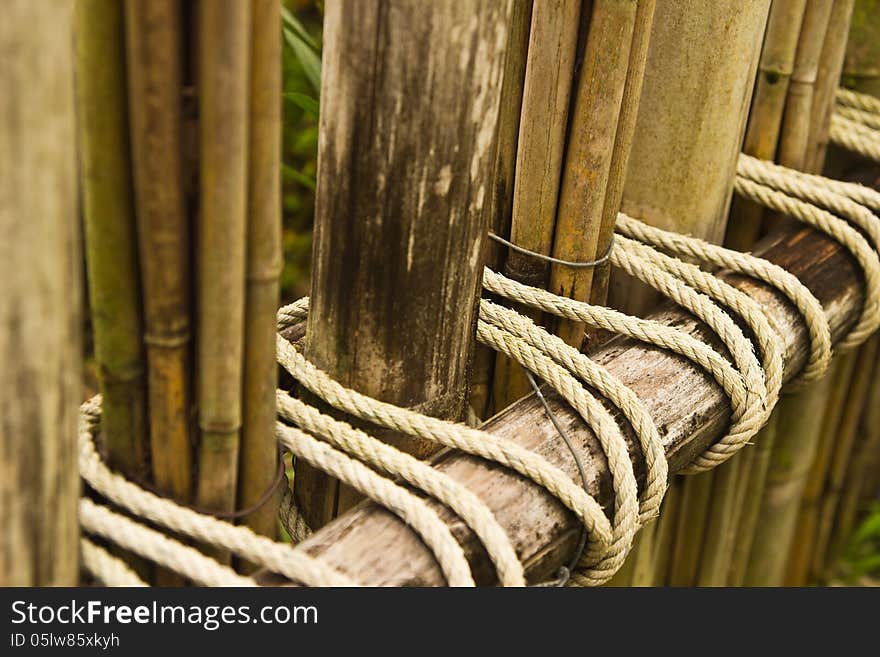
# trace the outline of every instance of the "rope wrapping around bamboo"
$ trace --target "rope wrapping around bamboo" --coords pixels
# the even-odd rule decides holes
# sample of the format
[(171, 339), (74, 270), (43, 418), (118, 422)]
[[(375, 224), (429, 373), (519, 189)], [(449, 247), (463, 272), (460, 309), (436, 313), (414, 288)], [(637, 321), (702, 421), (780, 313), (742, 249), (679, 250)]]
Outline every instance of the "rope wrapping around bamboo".
[(834, 113), (831, 118), (830, 135), (831, 142), (876, 162), (880, 162), (880, 131), (860, 120), (853, 120), (852, 113)]
[(101, 581), (105, 586), (116, 587), (144, 587), (148, 586), (128, 565), (125, 561), (114, 556), (88, 539), (80, 538), (80, 549), (81, 563), (85, 570)]
[[(838, 346), (842, 350), (854, 348), (866, 340), (880, 325), (880, 262), (876, 249), (880, 244), (880, 220), (870, 212), (870, 217), (860, 214), (856, 217), (847, 217), (873, 241), (873, 247), (862, 233), (844, 219), (818, 207), (770, 186), (746, 177), (752, 173), (749, 164), (763, 165), (755, 161), (740, 168), (742, 172), (736, 180), (735, 188), (738, 193), (754, 201), (804, 222), (835, 239), (850, 252), (862, 270), (866, 288), (864, 304), (856, 324)], [(765, 174), (779, 173), (780, 167), (765, 166)], [(795, 182), (798, 176), (791, 176), (786, 184)], [(834, 193), (824, 189), (832, 199)]]
[[(100, 413), (100, 398), (96, 396), (81, 406), (79, 432), (79, 474), (90, 487), (111, 501), (135, 515), (178, 533), (208, 544), (231, 550), (247, 560), (309, 586), (354, 586), (354, 582), (347, 577), (300, 551), (258, 535), (246, 527), (233, 525), (184, 507), (145, 490), (109, 469), (96, 451), (93, 436)], [(113, 538), (112, 524), (106, 537)]]

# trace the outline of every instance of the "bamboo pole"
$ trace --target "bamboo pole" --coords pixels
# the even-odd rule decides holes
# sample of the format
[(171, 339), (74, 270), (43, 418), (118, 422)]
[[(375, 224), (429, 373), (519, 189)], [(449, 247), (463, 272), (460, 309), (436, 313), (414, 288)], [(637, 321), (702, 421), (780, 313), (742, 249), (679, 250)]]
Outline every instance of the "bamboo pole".
[(872, 460), (880, 451), (880, 358), (875, 358), (874, 370), (870, 378), (870, 387), (866, 396), (856, 435), (856, 441), (844, 481), (844, 488), (829, 545), (828, 564), (831, 568), (842, 553), (855, 525), (859, 513), (862, 496), (865, 491), (867, 469)]
[[(251, 39), (249, 139), (249, 175), (247, 229), (247, 263), (244, 326), (243, 421), (241, 440), (238, 509), (247, 509), (258, 503), (274, 481), (278, 457), (274, 433), (277, 375), (275, 356), (276, 312), (279, 294), (279, 278), (282, 266), (281, 239), (281, 24), (280, 3), (275, 0), (254, 0)], [(277, 497), (245, 517), (245, 523), (259, 533), (273, 537), (277, 530)]]
[(198, 339), (199, 473), (197, 491), (198, 504), (211, 510), (230, 512), (236, 507), (240, 433), (242, 420), (242, 388), (248, 170), (248, 81), (251, 23), (250, 4), (232, 0), (213, 0), (199, 4), (197, 12), (200, 182), (198, 229)]
[(839, 86), (855, 3), (855, 0), (837, 0), (833, 5), (819, 63), (816, 86), (811, 111), (811, 138), (808, 148), (805, 163), (807, 170), (817, 172), (822, 170), (827, 150), (831, 114), (835, 104), (835, 95)]
[(844, 63), (844, 81), (846, 86), (875, 96), (880, 96), (880, 0), (856, 0)]
[(76, 3), (76, 74), (78, 133), (90, 309), (102, 400), (100, 435), (110, 466), (141, 481), (148, 479), (148, 450), (145, 378), (140, 289), (129, 143), (124, 48), (123, 6), (115, 0), (82, 0)]
[[(533, 6), (517, 145), (510, 233), (512, 243), (535, 252), (550, 255), (552, 249), (563, 158), (581, 10), (581, 0), (538, 1)], [(496, 408), (503, 408), (527, 393), (531, 389), (521, 367), (509, 358), (498, 355), (492, 393)], [(511, 251), (506, 254), (505, 273), (520, 282), (542, 288), (548, 286), (549, 264), (533, 257)], [(536, 322), (541, 322), (541, 312), (520, 308)]]
[(831, 15), (833, 0), (808, 0), (801, 27), (794, 67), (786, 99), (786, 106), (778, 146), (777, 161), (781, 164), (792, 168), (803, 169), (809, 148), (811, 138), (813, 97), (817, 79), (822, 50)]
[(841, 495), (851, 460), (859, 421), (870, 388), (878, 347), (878, 339), (875, 335), (859, 349), (858, 360), (851, 382), (838, 428), (833, 452), (830, 461), (823, 494), (819, 507), (819, 519), (810, 568), (810, 580), (815, 581), (822, 581), (827, 573), (827, 567), (834, 555), (830, 548), (831, 535), (838, 512)]
[(0, 311), (0, 400), (4, 412), (0, 428), (0, 518), (4, 521), (0, 546), (0, 586), (73, 586), (78, 578), (78, 539), (77, 504), (80, 488), (76, 465), (77, 421), (82, 385), (81, 249), (77, 211), (74, 90), (73, 5), (62, 0), (39, 2), (14, 0), (4, 3), (0, 26), (0, 267), (3, 295)]
[[(510, 24), (510, 32), (506, 53), (496, 138), (494, 172), (492, 190), (488, 204), (489, 227), (498, 235), (509, 238), (512, 210), (515, 173), (528, 47), (533, 10), (533, 0), (513, 0)], [(491, 394), (498, 361), (495, 352), (484, 346), (476, 345), (472, 368), (473, 372), (470, 393), (470, 405), (476, 416), (482, 420), (491, 415), (493, 398)], [(488, 241), (486, 264), (496, 270), (501, 270), (508, 250), (494, 241)]]
[(743, 583), (755, 534), (772, 453), (776, 438), (779, 414), (773, 413), (765, 426), (755, 438), (754, 454), (750, 468), (746, 472), (747, 476), (742, 477), (739, 485), (744, 489), (741, 496), (743, 506), (736, 528), (736, 537), (727, 580), (728, 585), (740, 587)]
[[(773, 0), (768, 18), (760, 60), (758, 73), (742, 149), (747, 154), (770, 161), (775, 158), (787, 95), (794, 66), (799, 34), (807, 0)], [(763, 207), (746, 199), (735, 197), (732, 202), (725, 243), (730, 248), (742, 251), (750, 250), (759, 237), (764, 213)]]
[[(665, 586), (671, 560), (674, 550), (675, 531), (680, 510), (681, 488), (681, 477), (671, 480), (662, 505), (659, 519), (654, 525), (654, 549), (649, 563), (645, 564), (637, 563), (633, 582), (634, 586)], [(644, 581), (641, 577), (644, 572)]]
[(144, 316), (144, 340), (146, 344), (148, 371), (148, 404), (150, 416), (150, 454), (154, 481), (159, 489), (181, 501), (188, 502), (192, 494), (190, 334), (191, 329), (189, 248), (190, 226), (186, 216), (181, 185), (180, 84), (181, 51), (180, 6), (175, 0), (157, 1), (127, 0), (125, 7), (128, 80), (132, 158)]
[(702, 546), (702, 554), (698, 557), (699, 565), (696, 582), (700, 586), (726, 586), (730, 565), (735, 547), (735, 538), (739, 516), (737, 503), (739, 490), (742, 486), (742, 480), (747, 479), (746, 472), (749, 464), (744, 462), (747, 453), (740, 453), (716, 469), (706, 525), (706, 533)]
[[(567, 140), (552, 251), (553, 257), (569, 261), (589, 261), (601, 256), (609, 244), (600, 244), (600, 235), (610, 239), (619, 204), (605, 203), (629, 63), (638, 4), (635, 0), (593, 0), (582, 62), (578, 71), (570, 125)], [(550, 290), (557, 294), (581, 300), (590, 300), (594, 269), (575, 268), (553, 265), (550, 271)], [(580, 349), (584, 339), (584, 325), (575, 322), (557, 321), (557, 334), (570, 344)], [(624, 170), (619, 166), (615, 175), (623, 176)], [(629, 144), (620, 144), (621, 148), (629, 152)], [(611, 189), (619, 188), (618, 182)]]
[[(380, 399), (443, 418), (461, 420), (465, 409), (468, 360), (472, 348), (495, 153), (493, 149), (512, 3), (486, 0), (476, 3), (428, 3), (394, 0), (389, 11), (378, 11), (385, 3), (374, 1), (326, 4), (325, 38), (312, 293), (305, 350), (309, 359), (343, 384)], [(317, 528), (358, 499), (316, 471), (297, 464), (295, 486), (296, 502), (310, 525)], [(424, 458), (434, 451), (431, 443), (382, 434), (392, 444)]]
[(743, 581), (746, 586), (773, 586), (781, 584), (787, 555), (795, 530), (798, 508), (821, 433), (825, 399), (836, 377), (827, 375), (793, 397), (793, 403), (780, 403), (776, 409), (778, 428), (766, 478), (765, 490), (758, 513), (752, 545)]

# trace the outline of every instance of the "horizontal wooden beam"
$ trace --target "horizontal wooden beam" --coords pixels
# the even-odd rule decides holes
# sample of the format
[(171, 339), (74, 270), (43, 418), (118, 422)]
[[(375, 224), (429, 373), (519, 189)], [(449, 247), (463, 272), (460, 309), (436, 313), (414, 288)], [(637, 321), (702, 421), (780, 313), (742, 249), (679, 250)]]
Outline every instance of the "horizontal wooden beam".
[[(716, 383), (684, 358), (625, 338), (612, 336), (591, 355), (639, 395), (661, 432), (672, 475), (721, 436), (730, 417), (729, 403)], [(508, 534), (525, 566), (530, 583), (547, 579), (571, 559), (581, 529), (574, 516), (542, 488), (504, 468), (448, 449), (433, 459), (438, 468), (463, 483), (486, 502)], [(364, 503), (336, 519), (305, 541), (301, 546), (365, 585), (418, 586), (446, 584), (433, 556), (416, 534), (395, 516), (374, 503)], [(854, 321), (862, 302), (861, 278), (855, 264), (837, 243), (810, 229), (783, 232), (765, 242), (759, 252), (767, 259), (786, 268), (806, 284), (823, 305), (836, 342)], [(534, 394), (521, 399), (485, 423), (483, 429), (538, 453), (577, 480), (576, 465)], [(782, 331), (786, 347), (786, 379), (792, 378), (803, 366), (808, 350), (806, 331), (793, 306), (768, 286), (740, 276), (729, 275), (724, 277), (763, 305), (772, 324)], [(591, 492), (607, 510), (612, 507), (610, 480), (606, 462), (594, 434), (560, 397), (549, 390), (547, 396), (551, 409), (564, 426), (584, 462)], [(480, 542), (457, 517), (438, 505), (439, 511), (463, 546), (478, 584), (494, 584), (495, 572)], [(668, 303), (650, 317), (696, 336), (722, 350), (716, 338), (700, 322)], [(644, 480), (645, 466), (632, 435), (627, 438), (640, 486)]]

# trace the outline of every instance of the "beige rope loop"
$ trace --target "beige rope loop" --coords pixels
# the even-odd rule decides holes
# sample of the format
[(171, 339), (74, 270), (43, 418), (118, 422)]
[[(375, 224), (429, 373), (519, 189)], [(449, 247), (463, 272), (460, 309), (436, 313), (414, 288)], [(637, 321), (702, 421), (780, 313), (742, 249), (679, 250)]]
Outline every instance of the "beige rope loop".
[[(760, 161), (763, 169), (779, 170), (786, 175), (827, 189), (852, 200), (868, 208), (876, 213), (880, 213), (880, 193), (874, 189), (858, 183), (836, 180), (785, 168), (768, 161)], [(741, 159), (745, 156), (741, 155)]]
[(605, 407), (592, 395), (565, 369), (523, 340), (484, 321), (478, 321), (477, 338), (480, 342), (508, 356), (547, 382), (575, 409), (593, 430), (603, 449), (611, 474), (614, 503), (611, 525), (613, 539), (607, 549), (596, 549), (596, 545), (588, 544), (578, 575), (591, 585), (599, 585), (607, 581), (622, 565), (631, 546), (633, 538), (639, 526), (638, 493), (632, 464), (622, 433)]
[[(648, 225), (619, 212), (616, 228), (625, 235), (679, 256), (692, 258), (704, 264), (726, 269), (765, 282), (786, 297), (800, 313), (808, 332), (810, 351), (805, 367), (789, 385), (791, 387), (808, 383), (821, 377), (826, 370), (832, 355), (830, 328), (822, 306), (809, 289), (787, 270), (759, 257), (725, 248), (696, 238), (662, 230)], [(773, 392), (772, 371), (768, 371), (768, 393)]]
[(635, 255), (681, 280), (685, 285), (707, 296), (719, 305), (732, 311), (744, 321), (757, 340), (762, 359), (760, 364), (755, 356), (751, 342), (743, 336), (740, 340), (741, 331), (734, 331), (732, 335), (734, 342), (725, 345), (733, 355), (738, 367), (750, 370), (743, 378), (748, 382), (757, 380), (759, 387), (757, 391), (765, 411), (765, 416), (761, 423), (765, 422), (776, 403), (782, 384), (784, 365), (783, 345), (778, 332), (770, 323), (761, 305), (749, 296), (712, 274), (702, 270), (697, 266), (663, 254), (647, 244), (625, 238), (625, 247)]
[(488, 433), (459, 424), (438, 419), (376, 400), (344, 387), (312, 364), (287, 341), (279, 335), (276, 340), (278, 362), (308, 390), (336, 409), (358, 418), (389, 429), (458, 449), (462, 451), (508, 467), (548, 490), (576, 515), (586, 528), (597, 552), (605, 552), (611, 541), (611, 526), (600, 506), (592, 497), (563, 472), (539, 455)]
[(682, 473), (689, 474), (710, 469), (730, 458), (758, 432), (766, 419), (767, 390), (762, 371), (751, 343), (729, 315), (725, 312), (709, 297), (699, 292), (668, 272), (660, 263), (666, 257), (650, 248), (621, 236), (620, 242), (621, 246), (614, 255), (613, 263), (670, 298), (706, 323), (720, 338), (731, 353), (734, 363), (743, 377), (745, 388), (745, 402), (741, 405), (733, 405), (733, 414), (726, 435), (697, 457)]
[(480, 320), (494, 326), (527, 343), (549, 357), (576, 377), (591, 387), (617, 407), (636, 433), (646, 464), (646, 480), (644, 490), (639, 499), (639, 522), (643, 524), (657, 516), (667, 486), (668, 468), (659, 432), (650, 415), (636, 395), (606, 369), (523, 315), (483, 299), (480, 306)]
[[(877, 252), (859, 231), (844, 220), (820, 208), (742, 176), (738, 176), (734, 186), (737, 193), (760, 204), (798, 219), (827, 234), (837, 241), (851, 253), (861, 268), (865, 280), (866, 290), (862, 311), (856, 324), (839, 344), (839, 348), (843, 350), (854, 348), (866, 340), (880, 325), (880, 262)], [(873, 241), (878, 233), (878, 226), (876, 220), (864, 228)]]
[(388, 479), (379, 475), (358, 461), (303, 432), (298, 429), (276, 422), (276, 436), (279, 442), (295, 455), (350, 486), (400, 517), (418, 534), (433, 553), (449, 585), (455, 587), (474, 587), (475, 583), (463, 550), (437, 512), (419, 497)]
[(86, 538), (80, 538), (80, 550), (83, 567), (86, 571), (106, 586), (113, 587), (145, 587), (149, 586), (122, 560), (116, 557)]
[(309, 305), (309, 297), (305, 296), (292, 303), (285, 306), (278, 310), (276, 317), (277, 327), (277, 331), (281, 331), (289, 327), (298, 322), (306, 319), (308, 315)]
[[(353, 580), (304, 552), (259, 535), (245, 526), (237, 526), (191, 510), (143, 489), (111, 471), (101, 459), (95, 448), (93, 435), (100, 413), (100, 397), (96, 396), (81, 406), (79, 421), (79, 463), (80, 475), (95, 491), (134, 514), (173, 531), (231, 551), (252, 562), (308, 586), (356, 586)], [(113, 539), (112, 531), (106, 538)]]
[(203, 554), (194, 548), (183, 544), (159, 532), (97, 504), (88, 498), (82, 497), (79, 502), (79, 516), (82, 527), (87, 532), (104, 537), (129, 550), (205, 586), (256, 586), (256, 582), (251, 578), (242, 576), (230, 568)]
[(880, 100), (873, 96), (840, 87), (837, 89), (835, 99), (838, 104), (873, 114), (880, 115)]
[(837, 105), (834, 110), (835, 114), (848, 120), (868, 128), (875, 129), (880, 129), (880, 114), (875, 114), (864, 110), (846, 106)]
[(522, 304), (560, 317), (621, 334), (646, 344), (669, 350), (682, 356), (707, 372), (719, 385), (730, 399), (734, 409), (745, 408), (747, 401), (746, 387), (742, 377), (726, 359), (705, 343), (675, 328), (653, 321), (627, 315), (615, 310), (555, 295), (545, 290), (522, 284), (484, 267), (483, 286), (487, 291)]
[(523, 567), (507, 535), (485, 503), (461, 483), (427, 464), (343, 422), (321, 413), (315, 408), (280, 390), (276, 393), (278, 410), (281, 417), (308, 432), (317, 435), (342, 451), (390, 475), (399, 477), (408, 483), (417, 487), (457, 513), (481, 540), (498, 572), (500, 583), (504, 586), (525, 586)]
[(829, 136), (831, 142), (876, 162), (880, 162), (880, 133), (875, 130), (855, 121), (849, 119), (835, 112), (831, 117), (831, 122)]

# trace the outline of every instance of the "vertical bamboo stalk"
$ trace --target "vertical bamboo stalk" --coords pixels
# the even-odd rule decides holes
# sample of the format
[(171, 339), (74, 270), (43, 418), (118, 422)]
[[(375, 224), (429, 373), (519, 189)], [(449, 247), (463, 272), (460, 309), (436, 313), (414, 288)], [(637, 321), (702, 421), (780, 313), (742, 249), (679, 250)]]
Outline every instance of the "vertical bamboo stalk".
[(0, 305), (0, 393), (4, 419), (0, 424), (0, 517), (4, 523), (0, 543), (0, 586), (73, 586), (77, 581), (79, 479), (76, 464), (77, 407), (81, 400), (82, 353), (80, 236), (77, 210), (73, 64), (73, 14), (70, 2), (14, 0), (4, 3), (0, 32), (0, 211), (0, 279), (3, 283), (3, 301)]
[(250, 4), (234, 0), (214, 0), (200, 3), (197, 11), (200, 183), (197, 241), (198, 265), (198, 341), (199, 469), (197, 500), (200, 505), (218, 511), (234, 511), (237, 495), (237, 474), (242, 413), (242, 388), (248, 170), (248, 82), (251, 24)]
[(819, 503), (834, 446), (848, 391), (856, 363), (856, 352), (838, 356), (830, 374), (833, 378), (828, 395), (824, 401), (824, 412), (818, 441), (803, 490), (789, 555), (784, 581), (805, 583), (808, 576), (810, 560), (815, 544), (819, 515)]
[[(238, 508), (249, 508), (258, 502), (274, 481), (277, 461), (277, 451), (274, 434), (277, 369), (275, 361), (275, 318), (279, 294), (279, 280), (282, 264), (281, 241), (281, 24), (280, 3), (275, 0), (254, 0), (251, 40), (249, 144), (249, 182), (247, 228), (247, 274), (244, 328), (245, 342), (243, 384), (243, 420), (241, 443)], [(244, 522), (258, 533), (274, 537), (277, 526), (277, 498), (248, 515)]]
[[(648, 54), (643, 90), (623, 198), (623, 210), (656, 226), (701, 237), (717, 243), (723, 235), (726, 215), (731, 196), (735, 163), (741, 145), (770, 2), (725, 2), (693, 5), (686, 3), (670, 3), (656, 13)], [(696, 573), (712, 475), (703, 475), (685, 481), (669, 583), (680, 585), (693, 583)], [(634, 294), (629, 286), (616, 286), (614, 304), (622, 301), (629, 307)], [(712, 130), (693, 130), (694, 125), (712, 125)]]
[(835, 95), (839, 85), (855, 3), (855, 0), (837, 0), (833, 5), (819, 63), (811, 113), (811, 137), (804, 166), (809, 171), (820, 172), (824, 163), (828, 144), (828, 136), (830, 125), (830, 118), (835, 102)]
[(125, 7), (131, 144), (144, 315), (144, 338), (147, 350), (151, 461), (154, 481), (161, 490), (185, 502), (191, 500), (192, 462), (190, 432), (191, 397), (189, 224), (186, 217), (181, 184), (180, 94), (181, 40), (179, 3), (175, 0), (127, 0)]
[[(488, 205), (489, 227), (498, 235), (509, 238), (511, 220), (521, 112), (524, 92), (524, 82), (533, 9), (533, 0), (514, 0), (510, 22), (510, 33), (506, 51), (495, 150), (494, 176)], [(470, 405), (478, 418), (485, 419), (490, 413), (490, 395), (500, 355), (485, 346), (477, 345), (475, 349), (470, 394)], [(496, 270), (500, 269), (507, 255), (507, 249), (492, 240), (487, 243), (488, 253), (486, 265)]]
[[(553, 242), (553, 257), (570, 261), (589, 261), (601, 256), (600, 234), (609, 236), (619, 208), (605, 202), (628, 68), (637, 8), (636, 0), (593, 0), (583, 61), (579, 69), (566, 150)], [(590, 300), (594, 269), (576, 269), (553, 265), (550, 274), (550, 290), (557, 294), (581, 300)], [(560, 321), (556, 332), (567, 342), (580, 349), (584, 338), (584, 325), (575, 322)], [(622, 168), (616, 174), (623, 175)]]
[[(493, 150), (512, 3), (489, 0), (473, 3), (426, 3), (415, 0), (335, 2), (326, 4), (321, 123), (311, 305), (305, 351), (313, 362), (343, 384), (380, 399), (447, 419), (461, 419), (465, 408), (468, 361), (473, 343), (495, 154)], [(336, 482), (297, 463), (295, 492), (298, 504), (310, 526), (318, 527), (355, 498), (339, 496)], [(396, 435), (382, 435), (392, 444), (423, 457), (433, 452), (435, 446)]]
[(758, 513), (755, 533), (743, 583), (748, 586), (778, 586), (783, 578), (786, 558), (794, 534), (799, 504), (821, 433), (825, 398), (835, 377), (828, 375), (792, 397), (791, 403), (781, 403), (776, 409), (778, 429), (767, 473), (765, 490)]
[(674, 544), (677, 524), (680, 513), (681, 491), (681, 478), (676, 478), (670, 483), (661, 508), (660, 516), (656, 524), (654, 543), (654, 549), (649, 566), (637, 565), (637, 571), (644, 568), (648, 574), (649, 580), (645, 585), (658, 586), (665, 586), (668, 582), (668, 574), (672, 557), (674, 553)]
[(833, 556), (829, 550), (832, 530), (839, 510), (839, 504), (847, 473), (852, 456), (860, 416), (869, 392), (878, 346), (878, 339), (875, 335), (859, 349), (858, 360), (851, 382), (840, 421), (838, 425), (836, 439), (825, 483), (825, 488), (819, 509), (819, 521), (812, 558), (810, 577), (813, 581), (820, 581), (826, 576), (826, 568)]
[[(581, 0), (540, 0), (533, 5), (517, 146), (510, 233), (510, 240), (515, 244), (532, 251), (549, 255), (552, 248), (562, 165), (581, 10)], [(496, 358), (493, 392), (496, 408), (504, 408), (531, 390), (519, 364), (499, 354)], [(542, 288), (547, 286), (550, 265), (533, 257), (510, 251), (506, 257), (505, 273), (518, 281)], [(536, 321), (540, 321), (541, 313), (533, 310), (519, 309)]]
[(706, 533), (703, 543), (696, 583), (700, 586), (724, 586), (727, 582), (728, 573), (734, 549), (736, 523), (738, 516), (736, 503), (739, 486), (744, 471), (743, 461), (746, 454), (740, 453), (716, 469), (708, 514)]
[(846, 86), (876, 96), (880, 96), (880, 2), (876, 0), (856, 0), (846, 52), (844, 66), (844, 79)]
[(788, 167), (802, 169), (805, 163), (811, 137), (813, 96), (818, 74), (819, 64), (832, 9), (833, 0), (808, 0), (801, 27), (794, 67), (787, 95), (785, 111), (780, 135), (777, 158), (779, 163)]
[[(767, 160), (775, 158), (787, 95), (794, 66), (799, 34), (807, 0), (772, 0), (761, 54), (758, 73), (742, 150), (749, 155)], [(759, 237), (764, 212), (762, 206), (736, 196), (732, 202), (725, 243), (731, 248), (743, 251), (750, 250)]]
[(145, 380), (140, 290), (129, 143), (124, 48), (124, 22), (122, 5), (115, 0), (82, 0), (76, 3), (76, 80), (79, 147), (90, 308), (102, 398), (101, 437), (111, 467), (137, 479), (146, 480), (148, 476), (148, 455)]
[(834, 561), (840, 557), (855, 525), (866, 482), (867, 467), (880, 451), (880, 358), (875, 358), (869, 387), (858, 426), (856, 441), (845, 478), (844, 489), (841, 496), (840, 507), (835, 520), (828, 556), (828, 565), (833, 565)]
[(754, 456), (750, 467), (740, 483), (744, 490), (741, 496), (743, 505), (737, 525), (737, 533), (729, 570), (727, 583), (732, 586), (741, 586), (744, 579), (755, 534), (772, 453), (777, 433), (778, 413), (774, 412), (763, 429), (755, 438)]

